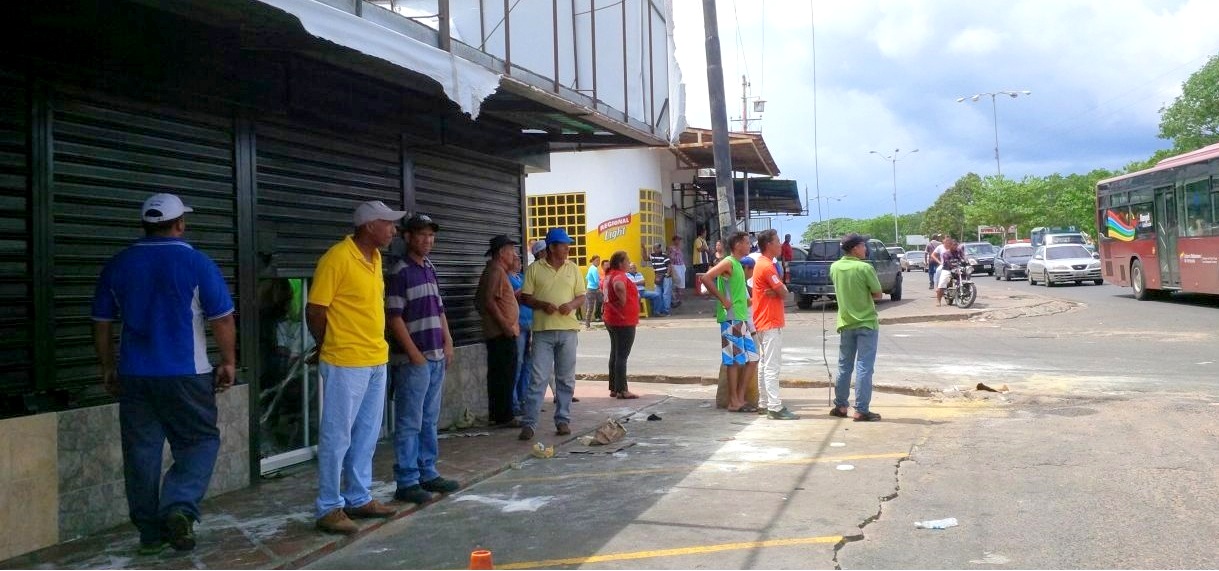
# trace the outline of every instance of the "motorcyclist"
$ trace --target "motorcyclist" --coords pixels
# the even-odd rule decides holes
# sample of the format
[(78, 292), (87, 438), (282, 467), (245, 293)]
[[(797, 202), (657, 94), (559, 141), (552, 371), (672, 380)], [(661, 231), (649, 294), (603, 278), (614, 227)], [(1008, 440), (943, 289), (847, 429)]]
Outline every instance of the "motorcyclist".
[(946, 236), (941, 244), (932, 254), (933, 259), (941, 267), (938, 271), (936, 294), (937, 306), (941, 306), (945, 290), (952, 281), (952, 270), (963, 266), (966, 262), (964, 252), (958, 241), (950, 236)]

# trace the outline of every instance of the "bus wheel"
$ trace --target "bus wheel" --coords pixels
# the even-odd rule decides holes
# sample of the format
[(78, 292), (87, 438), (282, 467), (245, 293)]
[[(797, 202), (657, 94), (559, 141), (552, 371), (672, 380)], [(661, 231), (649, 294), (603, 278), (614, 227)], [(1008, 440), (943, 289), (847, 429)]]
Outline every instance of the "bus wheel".
[(1136, 300), (1144, 301), (1151, 297), (1150, 293), (1146, 288), (1144, 271), (1140, 260), (1136, 260), (1132, 262), (1130, 271), (1132, 288)]

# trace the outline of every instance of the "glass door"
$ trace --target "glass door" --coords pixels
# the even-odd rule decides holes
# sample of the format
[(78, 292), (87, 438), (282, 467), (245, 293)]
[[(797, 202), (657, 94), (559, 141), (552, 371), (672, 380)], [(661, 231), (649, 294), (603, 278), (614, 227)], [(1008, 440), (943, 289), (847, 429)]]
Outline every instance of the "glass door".
[(1157, 257), (1159, 262), (1161, 279), (1161, 286), (1178, 287), (1180, 283), (1179, 268), (1179, 261), (1177, 255), (1177, 241), (1179, 229), (1179, 217), (1176, 196), (1178, 189), (1174, 187), (1165, 187), (1156, 189), (1155, 200), (1156, 210), (1155, 214), (1157, 243)]
[(259, 410), (261, 472), (265, 474), (287, 466), (311, 460), (315, 457), (318, 426), (321, 406), (315, 344), (305, 321), (305, 308), (310, 280), (306, 278), (267, 278), (259, 282), (259, 356), (261, 367)]

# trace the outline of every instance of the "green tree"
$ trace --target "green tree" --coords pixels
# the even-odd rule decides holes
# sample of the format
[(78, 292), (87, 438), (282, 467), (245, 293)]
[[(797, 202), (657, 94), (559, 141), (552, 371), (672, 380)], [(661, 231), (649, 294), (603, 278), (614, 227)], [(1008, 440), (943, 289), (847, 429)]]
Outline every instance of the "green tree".
[(966, 227), (966, 207), (972, 200), (975, 193), (979, 191), (982, 183), (982, 178), (973, 173), (968, 173), (960, 178), (949, 188), (944, 191), (924, 214), (921, 225), (922, 233), (928, 235), (939, 233), (950, 234), (959, 237), (963, 235)]
[(1191, 75), (1182, 85), (1182, 94), (1176, 98), (1172, 104), (1160, 109), (1161, 117), (1159, 137), (1173, 142), (1173, 150), (1177, 153), (1192, 151), (1213, 143), (1219, 142), (1219, 54), (1211, 57), (1203, 67)]

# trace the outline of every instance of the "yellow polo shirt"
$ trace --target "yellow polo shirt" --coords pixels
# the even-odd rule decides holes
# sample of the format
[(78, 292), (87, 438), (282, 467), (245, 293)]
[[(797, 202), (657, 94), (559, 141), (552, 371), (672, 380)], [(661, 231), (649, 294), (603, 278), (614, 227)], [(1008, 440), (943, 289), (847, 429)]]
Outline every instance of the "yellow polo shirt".
[(380, 251), (376, 251), (371, 262), (367, 262), (350, 235), (331, 248), (320, 258), (310, 287), (308, 303), (327, 307), (327, 326), (324, 340), (320, 349), (320, 359), (328, 364), (345, 367), (368, 367), (386, 364), (388, 360), (388, 344), (385, 337), (384, 284)]
[[(558, 305), (566, 303), (585, 293), (585, 285), (578, 267), (569, 259), (557, 270), (543, 258), (532, 263), (527, 267), (521, 292), (526, 295), (531, 295), (538, 300)], [(580, 330), (580, 325), (574, 310), (566, 315), (558, 313), (550, 314), (536, 308), (533, 313), (532, 331), (557, 330)]]

